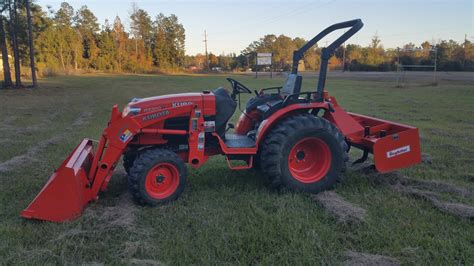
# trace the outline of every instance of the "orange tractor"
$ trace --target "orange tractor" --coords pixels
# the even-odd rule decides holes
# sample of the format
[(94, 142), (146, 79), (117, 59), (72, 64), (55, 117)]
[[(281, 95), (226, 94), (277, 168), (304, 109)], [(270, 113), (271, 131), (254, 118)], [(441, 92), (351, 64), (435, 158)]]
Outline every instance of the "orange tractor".
[[(274, 187), (284, 186), (290, 189), (312, 193), (317, 193), (330, 188), (339, 180), (347, 162), (349, 147), (362, 149), (364, 156), (355, 162), (363, 162), (372, 152), (376, 169), (382, 173), (417, 164), (421, 159), (418, 128), (347, 112), (324, 89), (329, 58), (340, 45), (362, 28), (363, 22), (358, 19), (332, 25), (317, 35), (300, 49), (294, 52), (292, 70), (283, 86), (261, 89), (247, 103), (235, 127), (227, 123), (234, 113), (241, 94), (253, 92), (235, 79), (227, 78), (233, 88), (230, 94), (222, 87), (212, 91), (167, 95), (133, 100), (120, 112), (117, 105), (113, 106), (109, 122), (95, 148), (92, 140), (84, 139), (54, 173), (39, 194), (21, 214), (25, 218), (60, 222), (77, 218), (89, 202), (98, 199), (99, 192), (105, 190), (121, 156), (128, 176), (128, 187), (136, 202), (152, 206), (176, 200), (184, 190), (188, 175), (186, 163), (195, 168), (201, 167), (213, 155), (224, 155), (230, 169), (239, 170), (259, 167)], [(298, 62), (303, 58), (303, 54), (329, 33), (343, 28), (350, 28), (331, 44), (322, 50), (320, 74), (316, 91), (301, 92), (302, 77), (298, 73)], [(233, 127), (233, 133), (227, 133)]]

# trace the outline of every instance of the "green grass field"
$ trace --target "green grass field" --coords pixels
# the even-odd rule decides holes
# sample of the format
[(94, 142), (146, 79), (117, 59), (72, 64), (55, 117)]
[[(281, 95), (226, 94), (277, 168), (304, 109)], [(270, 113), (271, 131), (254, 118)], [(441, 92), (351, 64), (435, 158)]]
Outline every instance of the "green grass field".
[[(403, 264), (474, 264), (474, 227), (472, 222), (441, 211), (428, 201), (398, 193), (385, 183), (356, 171), (348, 169), (345, 181), (336, 186), (335, 192), (349, 202), (367, 210), (365, 221), (361, 223), (340, 223), (307, 194), (273, 191), (266, 187), (264, 178), (256, 171), (230, 171), (222, 157), (213, 158), (200, 170), (190, 170), (188, 185), (180, 199), (171, 204), (155, 208), (141, 207), (132, 203), (126, 187), (126, 177), (123, 170), (116, 170), (107, 191), (98, 202), (90, 204), (82, 217), (74, 221), (60, 224), (31, 221), (20, 218), (19, 213), (36, 195), (54, 170), (83, 137), (98, 139), (108, 120), (112, 105), (117, 102), (122, 108), (131, 98), (208, 89), (227, 84), (224, 76), (91, 75), (87, 76), (62, 76), (40, 80), (41, 88), (37, 90), (0, 90), (0, 171), (0, 242), (0, 264), (80, 264), (84, 263), (133, 264), (157, 263), (174, 264), (341, 264), (345, 259), (344, 252), (353, 251), (393, 257)], [(393, 82), (329, 79), (326, 87), (346, 110), (413, 125), (420, 128), (423, 153), (432, 160), (399, 172), (417, 180), (433, 180), (455, 184), (459, 187), (474, 189), (474, 89), (471, 84), (441, 85), (434, 87), (395, 88)], [(283, 84), (283, 78), (258, 78), (238, 76), (242, 83), (256, 88)], [(474, 206), (474, 198), (441, 191), (441, 200)], [(303, 87), (309, 91), (316, 84), (315, 80), (307, 78)], [(351, 151), (352, 161), (361, 154)]]

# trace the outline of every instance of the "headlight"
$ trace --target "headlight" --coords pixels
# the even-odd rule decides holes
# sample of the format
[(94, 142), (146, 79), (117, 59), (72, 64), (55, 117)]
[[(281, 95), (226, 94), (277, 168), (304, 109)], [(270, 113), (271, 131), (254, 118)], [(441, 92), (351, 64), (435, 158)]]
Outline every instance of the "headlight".
[(141, 108), (133, 107), (131, 107), (127, 105), (124, 109), (122, 113), (122, 117), (125, 117), (129, 115), (129, 114), (133, 115), (137, 115), (139, 112), (140, 114)]

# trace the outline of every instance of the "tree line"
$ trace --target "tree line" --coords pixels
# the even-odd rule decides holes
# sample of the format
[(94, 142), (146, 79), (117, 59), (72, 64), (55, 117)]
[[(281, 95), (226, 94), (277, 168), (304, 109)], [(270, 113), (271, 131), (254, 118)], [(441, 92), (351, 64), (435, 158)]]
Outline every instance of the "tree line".
[[(130, 13), (130, 30), (126, 30), (119, 16), (111, 23), (107, 20), (101, 25), (92, 11), (85, 5), (76, 10), (66, 2), (62, 2), (58, 10), (53, 10), (49, 5), (46, 10), (36, 4), (31, 4), (32, 35), (34, 36), (34, 44), (36, 68), (40, 74), (49, 75), (58, 72), (68, 73), (80, 70), (114, 71), (119, 72), (145, 73), (157, 70), (175, 70), (184, 68), (185, 54), (185, 31), (177, 16), (173, 14), (167, 16), (161, 13), (153, 17), (146, 11), (133, 4)], [(24, 67), (29, 65), (28, 33), (27, 12), (25, 4), (29, 0), (6, 0), (6, 7), (0, 14), (0, 45), (6, 51), (2, 55), (4, 70), (9, 70), (9, 59), (13, 56), (14, 61)]]
[[(125, 28), (120, 17), (116, 17), (111, 23), (107, 19), (102, 25), (91, 10), (85, 5), (76, 10), (66, 2), (61, 3), (59, 9), (53, 10), (49, 5), (46, 9), (28, 0), (5, 0), (0, 15), (0, 44), (4, 74), (4, 84), (11, 85), (10, 67), (14, 69), (15, 85), (21, 86), (21, 76), (27, 76), (30, 71), (20, 71), (30, 66), (41, 75), (51, 75), (58, 72), (67, 73), (90, 70), (139, 73), (216, 70), (235, 71), (255, 70), (255, 56), (257, 52), (273, 52), (273, 61), (272, 70), (277, 71), (289, 71), (291, 64), (293, 51), (305, 44), (306, 40), (280, 35), (269, 34), (251, 43), (240, 53), (218, 55), (211, 53), (207, 56), (199, 54), (193, 56), (185, 55), (185, 29), (174, 13), (168, 16), (161, 13), (153, 15), (133, 4), (131, 5), (129, 30)], [(351, 44), (338, 48), (330, 61), (330, 68), (358, 71), (395, 71), (399, 65), (433, 65), (435, 60), (440, 71), (474, 71), (474, 44), (468, 40), (460, 43), (452, 40), (442, 40), (435, 44), (427, 41), (417, 45), (408, 42), (401, 50), (384, 48), (376, 35), (367, 46)], [(300, 67), (310, 70), (319, 69), (321, 47), (316, 46), (305, 54)]]
[[(342, 69), (352, 71), (393, 71), (402, 66), (407, 66), (404, 70), (428, 70), (432, 68), (419, 68), (407, 67), (412, 65), (433, 66), (436, 59), (437, 70), (446, 71), (474, 71), (474, 44), (468, 40), (461, 43), (451, 40), (442, 40), (434, 44), (426, 41), (417, 46), (411, 42), (398, 49), (384, 49), (379, 37), (374, 36), (367, 46), (349, 44), (338, 48), (330, 59), (329, 65), (330, 69)], [(283, 35), (278, 36), (269, 34), (250, 44), (238, 55), (234, 54), (224, 54), (217, 56), (211, 53), (208, 59), (210, 70), (217, 67), (225, 71), (252, 69), (268, 69), (269, 67), (255, 65), (257, 52), (273, 52), (273, 58), (272, 70), (277, 71), (289, 71), (291, 67), (293, 51), (303, 46), (307, 41), (301, 38), (293, 38)], [(319, 70), (321, 47), (316, 46), (305, 54), (301, 67), (307, 70)], [(204, 54), (199, 54), (194, 56), (187, 56), (185, 67), (190, 68), (207, 68)]]

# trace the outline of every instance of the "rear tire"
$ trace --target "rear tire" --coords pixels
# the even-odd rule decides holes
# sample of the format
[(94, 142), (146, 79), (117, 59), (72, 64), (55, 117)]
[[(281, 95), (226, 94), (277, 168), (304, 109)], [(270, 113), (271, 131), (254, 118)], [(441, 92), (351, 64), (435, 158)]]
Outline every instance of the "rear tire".
[(153, 206), (170, 202), (176, 200), (184, 190), (187, 177), (187, 169), (183, 160), (174, 152), (164, 149), (155, 149), (151, 150), (146, 150), (138, 154), (130, 171), (128, 182), (129, 191), (137, 202), (143, 205), (148, 205)]
[(343, 135), (334, 125), (325, 119), (307, 114), (302, 114), (289, 117), (278, 123), (265, 138), (261, 148), (261, 165), (263, 173), (267, 176), (272, 187), (277, 188), (284, 186), (293, 190), (313, 193), (317, 193), (331, 188), (334, 184), (342, 179), (341, 173), (345, 170), (345, 164), (348, 160), (347, 149), (347, 144)]

